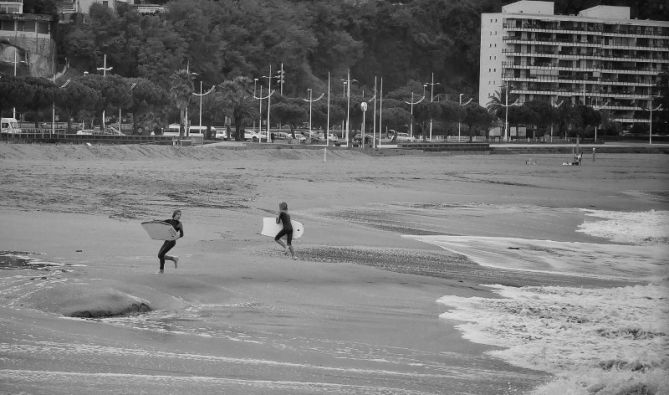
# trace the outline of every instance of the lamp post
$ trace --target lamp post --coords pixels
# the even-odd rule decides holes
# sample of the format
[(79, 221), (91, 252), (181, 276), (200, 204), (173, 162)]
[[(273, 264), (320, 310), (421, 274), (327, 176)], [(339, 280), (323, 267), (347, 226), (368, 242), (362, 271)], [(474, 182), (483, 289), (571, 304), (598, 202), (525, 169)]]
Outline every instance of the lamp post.
[[(593, 106), (593, 109), (598, 112), (609, 104), (609, 101), (607, 101), (607, 102), (600, 106), (598, 105)], [(597, 139), (598, 135), (597, 136), (598, 128), (599, 124), (597, 125), (595, 125), (594, 132), (594, 142), (597, 143)]]
[[(106, 72), (111, 70), (114, 68), (112, 67), (107, 67), (106, 58), (106, 54), (104, 54), (103, 61), (103, 66), (104, 67), (95, 69), (103, 72), (103, 77), (107, 78), (106, 77)], [(105, 114), (105, 110), (103, 107), (102, 118), (102, 130), (104, 131), (106, 128)]]
[[(256, 98), (256, 89), (258, 78), (254, 78), (254, 85), (253, 96), (255, 100)], [(253, 121), (253, 128), (254, 132), (256, 130), (255, 123), (255, 118)], [(260, 106), (259, 115), (261, 112), (261, 104), (260, 102)], [(261, 88), (262, 90), (262, 85)], [(262, 97), (262, 92), (261, 95)]]
[(652, 136), (653, 116), (653, 111), (657, 111), (662, 109), (662, 104), (658, 105), (657, 107), (653, 108), (653, 96), (649, 96), (650, 102), (650, 104), (648, 109), (650, 113), (649, 118), (649, 145), (652, 144)]
[[(18, 63), (21, 63), (28, 64), (28, 62), (24, 60), (18, 61), (17, 57), (18, 49), (17, 47), (14, 47), (14, 60), (13, 65), (14, 63), (13, 74), (14, 78), (18, 77), (17, 76), (17, 67)], [(13, 109), (12, 118), (16, 119), (16, 111), (14, 106)]]
[(509, 93), (509, 84), (507, 80), (506, 82), (505, 97), (505, 104), (501, 105), (501, 106), (505, 108), (505, 128), (504, 141), (508, 143), (509, 136), (508, 131), (509, 127), (508, 122), (508, 108), (512, 106), (516, 106), (520, 105), (519, 99), (517, 99), (514, 103), (510, 104), (508, 103), (509, 97), (508, 99)]
[(270, 115), (271, 101), (271, 97), (274, 92), (271, 88), (271, 81), (274, 76), (272, 76), (272, 68), (269, 64), (269, 72), (268, 76), (262, 76), (262, 78), (266, 78), (268, 81), (268, 95), (264, 98), (261, 99), (261, 100), (266, 98), (268, 102), (267, 107), (267, 131), (266, 142), (270, 142), (271, 138), (270, 127)]
[(424, 88), (423, 92), (423, 96), (418, 100), (414, 102), (414, 94), (412, 90), (411, 95), (411, 100), (412, 101), (408, 102), (405, 101), (405, 103), (410, 105), (410, 112), (411, 116), (410, 123), (410, 135), (412, 139), (413, 137), (413, 106), (422, 102), (425, 98), (426, 88), (427, 84), (424, 84), (423, 87)]
[[(463, 104), (462, 101), (462, 96), (465, 94), (461, 93), (459, 95), (459, 103), (460, 109), (461, 111), (461, 107), (468, 105), (473, 99), (474, 98), (470, 98), (467, 102)], [(460, 142), (461, 138), (461, 117), (459, 113), (458, 116), (458, 143)]]
[(365, 140), (365, 122), (367, 106), (367, 103), (363, 101), (360, 105), (362, 110), (363, 114), (361, 129), (361, 134), (362, 142), (361, 146), (364, 150)]
[[(434, 86), (436, 85), (440, 85), (440, 83), (435, 83), (434, 80), (434, 73), (431, 73), (431, 82), (427, 84), (431, 86), (430, 97), (430, 102), (432, 103), (434, 99)], [(429, 125), (429, 138), (430, 142), (432, 141), (432, 137), (433, 123), (432, 116), (430, 116)]]
[(380, 77), (380, 81), (379, 100), (379, 148), (381, 145), (381, 134), (383, 129), (382, 124), (382, 114), (383, 94), (383, 79), (384, 78)]
[[(556, 105), (551, 97), (551, 107), (555, 109), (559, 108), (564, 102), (565, 101), (561, 101), (558, 103)], [(550, 140), (551, 144), (553, 141), (553, 128), (554, 124), (552, 118), (551, 121)]]
[[(329, 131), (330, 111), (330, 106), (331, 98), (330, 83), (331, 81), (330, 76), (330, 72), (328, 72), (327, 96), (327, 105), (326, 126), (325, 137), (326, 143), (326, 147), (329, 146)], [(324, 151), (325, 156), (327, 151)]]
[(200, 98), (199, 117), (199, 121), (200, 133), (202, 133), (201, 126), (202, 128), (202, 107), (203, 97), (211, 93), (215, 90), (215, 86), (212, 86), (207, 92), (203, 93), (202, 88), (203, 83), (204, 82), (200, 81), (200, 93), (191, 93), (195, 96), (199, 97)]
[(307, 99), (303, 99), (304, 101), (309, 103), (309, 136), (311, 140), (312, 134), (312, 103), (320, 100), (324, 97), (325, 93), (323, 93), (316, 99), (312, 99), (312, 90), (311, 88), (307, 89), (307, 90), (309, 94), (309, 98)]

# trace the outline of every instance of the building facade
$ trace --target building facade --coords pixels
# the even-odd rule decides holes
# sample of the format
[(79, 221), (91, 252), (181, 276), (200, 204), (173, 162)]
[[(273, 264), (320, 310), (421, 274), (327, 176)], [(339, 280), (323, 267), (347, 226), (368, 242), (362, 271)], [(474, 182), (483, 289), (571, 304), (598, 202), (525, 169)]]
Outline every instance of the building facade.
[(0, 13), (0, 74), (15, 76), (51, 77), (55, 72), (56, 45), (53, 36), (54, 18), (49, 15), (43, 15), (16, 13)]
[(578, 15), (554, 15), (554, 2), (540, 1), (519, 1), (502, 7), (502, 13), (485, 13), (481, 15), (481, 38), (479, 96), (479, 104), (485, 106), (504, 86), (523, 103), (534, 100), (543, 100), (555, 105), (565, 101), (585, 104), (608, 112), (611, 120), (620, 124), (623, 129), (629, 129), (635, 124), (649, 124), (647, 109), (658, 106), (651, 102), (657, 93), (656, 84), (660, 73), (669, 71), (669, 22), (631, 19), (629, 7), (598, 6), (581, 11)]

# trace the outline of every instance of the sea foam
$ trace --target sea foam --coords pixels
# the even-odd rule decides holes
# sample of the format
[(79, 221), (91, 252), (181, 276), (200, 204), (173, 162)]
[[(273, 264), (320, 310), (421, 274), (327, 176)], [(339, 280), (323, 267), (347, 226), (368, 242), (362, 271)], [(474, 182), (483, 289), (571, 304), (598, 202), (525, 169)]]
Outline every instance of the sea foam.
[(414, 238), (463, 254), (481, 265), (511, 269), (577, 274), (598, 277), (611, 277), (647, 281), (638, 285), (617, 288), (591, 289), (560, 287), (510, 287), (499, 285), (489, 287), (502, 298), (462, 297), (447, 295), (437, 301), (451, 309), (440, 315), (442, 319), (453, 320), (465, 339), (502, 348), (488, 352), (515, 365), (554, 373), (557, 379), (536, 389), (535, 394), (561, 394), (617, 393), (622, 390), (632, 393), (669, 393), (669, 281), (667, 275), (667, 233), (669, 218), (668, 211), (653, 211), (637, 213), (585, 210), (586, 221), (576, 230), (592, 236), (605, 238), (617, 244), (598, 243), (562, 243), (550, 241), (504, 238), (428, 236)]

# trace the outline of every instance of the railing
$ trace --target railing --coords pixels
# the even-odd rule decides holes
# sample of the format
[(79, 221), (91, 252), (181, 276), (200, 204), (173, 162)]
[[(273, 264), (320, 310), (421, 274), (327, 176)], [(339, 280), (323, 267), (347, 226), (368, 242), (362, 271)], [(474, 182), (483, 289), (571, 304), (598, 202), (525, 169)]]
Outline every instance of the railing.
[(135, 135), (125, 136), (93, 135), (75, 135), (62, 133), (58, 134), (52, 134), (46, 131), (32, 132), (24, 132), (20, 134), (10, 134), (4, 133), (0, 134), (0, 141), (8, 142), (27, 143), (58, 143), (81, 144), (89, 143), (96, 144), (147, 144), (170, 145), (195, 145), (204, 143), (202, 138), (187, 138), (181, 139), (165, 136), (139, 136)]

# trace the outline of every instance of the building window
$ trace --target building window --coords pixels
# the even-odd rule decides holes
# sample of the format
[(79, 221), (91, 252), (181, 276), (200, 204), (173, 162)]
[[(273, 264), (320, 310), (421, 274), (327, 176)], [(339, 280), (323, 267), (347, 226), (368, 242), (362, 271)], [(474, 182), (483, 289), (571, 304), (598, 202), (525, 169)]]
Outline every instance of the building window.
[(38, 22), (37, 25), (37, 33), (44, 34), (48, 34), (49, 32), (49, 27), (48, 23), (44, 22)]
[(0, 30), (7, 31), (14, 31), (15, 29), (13, 20), (0, 20)]

